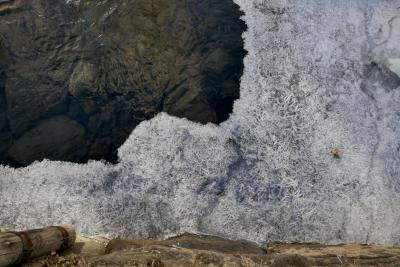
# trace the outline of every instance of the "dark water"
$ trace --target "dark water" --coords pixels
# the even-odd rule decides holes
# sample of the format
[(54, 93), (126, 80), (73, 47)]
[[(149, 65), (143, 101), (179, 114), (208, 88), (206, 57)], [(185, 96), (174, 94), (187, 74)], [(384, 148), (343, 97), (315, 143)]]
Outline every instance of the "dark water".
[(168, 0), (82, 1), (78, 4), (61, 1), (35, 0), (22, 4), (16, 1), (11, 5), (0, 3), (0, 163), (16, 166), (24, 166), (36, 160), (48, 159), (81, 162), (85, 162), (89, 159), (104, 159), (111, 162), (117, 162), (117, 149), (141, 121), (150, 119), (161, 112), (203, 123), (219, 123), (227, 119), (232, 110), (234, 100), (240, 97), (239, 80), (243, 70), (243, 59), (245, 53), (241, 36), (246, 27), (240, 18), (242, 14), (232, 0), (176, 1)]

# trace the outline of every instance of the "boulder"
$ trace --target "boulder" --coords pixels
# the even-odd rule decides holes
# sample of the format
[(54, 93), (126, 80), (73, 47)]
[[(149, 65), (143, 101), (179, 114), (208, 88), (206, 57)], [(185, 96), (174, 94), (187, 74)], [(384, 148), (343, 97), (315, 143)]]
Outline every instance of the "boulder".
[(7, 156), (11, 162), (15, 162), (22, 165), (28, 164), (38, 159), (48, 158), (54, 160), (68, 160), (72, 161), (80, 158), (86, 155), (87, 152), (85, 136), (86, 133), (84, 127), (78, 123), (64, 116), (56, 116), (43, 122), (26, 133), (14, 142), (8, 152)]

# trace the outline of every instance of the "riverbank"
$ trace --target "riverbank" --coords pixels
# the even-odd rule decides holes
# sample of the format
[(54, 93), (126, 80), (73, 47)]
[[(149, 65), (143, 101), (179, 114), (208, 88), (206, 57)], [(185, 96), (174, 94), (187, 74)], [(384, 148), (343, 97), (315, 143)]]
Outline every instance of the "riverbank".
[(272, 243), (265, 247), (260, 247), (255, 243), (243, 240), (229, 240), (213, 236), (183, 234), (163, 241), (151, 240), (130, 240), (118, 239), (110, 240), (100, 237), (78, 237), (75, 246), (61, 255), (54, 253), (47, 257), (39, 259), (25, 265), (34, 267), (43, 266), (151, 266), (155, 267), (182, 266), (242, 266), (246, 267), (265, 266), (277, 267), (306, 266), (400, 266), (400, 248), (372, 245), (350, 244), (331, 246), (327, 246), (315, 243), (292, 244), (282, 243)]

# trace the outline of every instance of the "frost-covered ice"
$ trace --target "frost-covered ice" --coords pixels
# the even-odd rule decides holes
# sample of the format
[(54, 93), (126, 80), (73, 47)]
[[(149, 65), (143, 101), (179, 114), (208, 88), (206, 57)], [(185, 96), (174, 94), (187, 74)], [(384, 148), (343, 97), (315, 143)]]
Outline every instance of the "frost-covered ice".
[[(245, 60), (245, 72), (242, 78), (241, 98), (236, 103), (231, 118), (219, 127), (212, 125), (203, 126), (163, 114), (138, 126), (119, 151), (120, 163), (115, 166), (93, 161), (85, 165), (45, 161), (17, 170), (0, 166), (0, 226), (7, 228), (25, 228), (61, 223), (74, 223), (81, 233), (146, 238), (159, 238), (182, 231), (200, 232), (265, 242), (269, 240), (337, 242), (375, 242), (389, 245), (400, 244), (400, 79), (399, 74), (400, 44), (400, 0), (334, 0), (328, 1), (236, 0), (246, 13), (245, 19), (249, 27), (245, 37), (248, 54)], [(337, 147), (343, 154), (337, 159), (329, 152)]]

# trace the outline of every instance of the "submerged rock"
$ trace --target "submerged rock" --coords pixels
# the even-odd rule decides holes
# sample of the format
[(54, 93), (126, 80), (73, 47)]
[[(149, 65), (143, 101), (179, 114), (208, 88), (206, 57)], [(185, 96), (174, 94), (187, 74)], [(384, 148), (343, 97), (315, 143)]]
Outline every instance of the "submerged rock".
[(36, 127), (30, 130), (17, 140), (16, 140), (8, 151), (9, 161), (15, 162), (23, 164), (28, 164), (38, 158), (50, 157), (56, 160), (77, 160), (87, 153), (85, 137), (86, 132), (83, 126), (65, 116), (57, 116), (45, 121)]
[[(134, 0), (116, 1), (72, 1), (58, 0), (50, 2), (44, 0), (26, 1), (9, 0), (0, 2), (0, 141), (0, 162), (20, 166), (44, 158), (82, 162), (88, 159), (103, 159), (117, 161), (117, 148), (124, 142), (134, 127), (140, 122), (151, 118), (162, 111), (202, 123), (219, 123), (227, 119), (232, 109), (233, 101), (239, 97), (239, 81), (243, 68), (244, 49), (241, 35), (245, 28), (245, 23), (239, 19), (242, 14), (232, 0), (182, 1), (162, 0), (158, 1)], [(27, 133), (51, 119), (61, 115), (78, 122), (86, 133), (84, 142), (71, 139), (69, 146), (87, 151), (74, 156), (60, 152), (65, 150), (61, 147), (56, 157), (45, 148), (50, 145), (46, 138), (35, 144), (40, 153), (25, 150), (18, 144), (29, 142), (28, 138), (37, 138)], [(69, 127), (58, 120), (59, 128)]]

